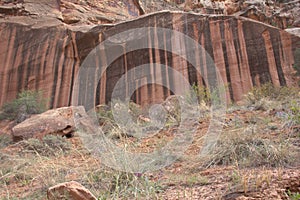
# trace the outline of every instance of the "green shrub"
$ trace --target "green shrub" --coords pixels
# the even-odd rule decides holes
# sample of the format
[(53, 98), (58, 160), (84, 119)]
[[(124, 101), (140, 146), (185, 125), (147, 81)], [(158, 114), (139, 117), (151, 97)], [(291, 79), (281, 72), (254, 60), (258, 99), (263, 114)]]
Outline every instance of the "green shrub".
[(0, 119), (4, 119), (15, 120), (18, 122), (21, 122), (25, 120), (29, 115), (33, 114), (37, 114), (41, 113), (46, 110), (46, 100), (42, 97), (42, 93), (39, 91), (34, 91), (26, 90), (18, 94), (17, 98), (10, 102), (3, 105), (1, 109)]
[(108, 106), (104, 105), (99, 105), (96, 110), (96, 112), (98, 119), (100, 125), (102, 126), (103, 124), (110, 123), (114, 124), (114, 118), (113, 114), (111, 110)]
[(300, 193), (298, 192), (292, 192), (289, 190), (288, 189), (287, 193), (289, 197), (290, 200), (299, 200), (300, 198)]
[(199, 102), (204, 102), (205, 104), (209, 104), (211, 103), (211, 99), (212, 95), (209, 89), (205, 87), (201, 87), (197, 85), (194, 83), (192, 86), (192, 92), (194, 92), (194, 93), (198, 99)]

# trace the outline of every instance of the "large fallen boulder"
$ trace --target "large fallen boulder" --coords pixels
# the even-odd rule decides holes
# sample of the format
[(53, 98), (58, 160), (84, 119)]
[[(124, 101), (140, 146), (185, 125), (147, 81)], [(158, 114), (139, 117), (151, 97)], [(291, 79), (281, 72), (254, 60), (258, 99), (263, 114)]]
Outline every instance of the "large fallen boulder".
[(14, 140), (17, 141), (22, 139), (35, 138), (41, 138), (49, 134), (55, 134), (70, 137), (75, 129), (74, 118), (73, 118), (75, 109), (80, 116), (85, 116), (86, 114), (84, 107), (80, 106), (78, 107), (63, 107), (46, 111), (46, 112), (36, 115), (35, 115), (12, 128), (12, 135)]
[(67, 182), (59, 184), (48, 189), (47, 194), (47, 196), (48, 200), (61, 200), (65, 199), (80, 200), (95, 200), (97, 199), (89, 190), (84, 187), (79, 183), (74, 181), (70, 181), (72, 182)]

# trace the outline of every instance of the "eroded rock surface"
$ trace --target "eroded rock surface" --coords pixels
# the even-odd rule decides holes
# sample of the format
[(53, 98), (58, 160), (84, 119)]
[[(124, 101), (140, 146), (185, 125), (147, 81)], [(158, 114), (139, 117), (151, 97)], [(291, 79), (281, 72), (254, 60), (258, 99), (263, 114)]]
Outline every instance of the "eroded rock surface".
[(0, 1), (0, 13), (3, 17), (7, 18), (11, 18), (15, 16), (23, 16), (35, 18), (48, 17), (55, 18), (67, 24), (74, 24), (78, 25), (95, 24), (111, 23), (131, 19), (140, 15), (144, 13), (138, 0), (120, 1), (115, 0), (111, 1), (79, 0), (43, 0), (39, 1), (33, 0), (13, 0), (11, 1)]

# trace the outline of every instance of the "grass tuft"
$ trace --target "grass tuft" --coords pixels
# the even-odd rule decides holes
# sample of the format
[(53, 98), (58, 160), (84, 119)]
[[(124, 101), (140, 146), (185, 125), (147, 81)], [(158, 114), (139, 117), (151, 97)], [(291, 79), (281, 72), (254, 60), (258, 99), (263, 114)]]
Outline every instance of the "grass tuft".
[(286, 166), (293, 162), (294, 158), (291, 153), (293, 147), (289, 144), (288, 140), (272, 141), (271, 140), (262, 138), (261, 135), (248, 133), (241, 133), (237, 131), (230, 133), (228, 133), (222, 137), (218, 142), (215, 148), (211, 154), (206, 157), (208, 157), (204, 165), (206, 167), (210, 167), (216, 165), (237, 165), (244, 167), (257, 167), (261, 166), (276, 167)]
[(49, 135), (47, 135), (41, 140), (33, 138), (26, 140), (21, 141), (20, 144), (23, 149), (24, 152), (28, 152), (35, 153), (42, 156), (53, 156), (60, 153), (64, 153), (68, 152), (71, 148), (71, 143), (69, 143), (66, 139), (61, 136)]

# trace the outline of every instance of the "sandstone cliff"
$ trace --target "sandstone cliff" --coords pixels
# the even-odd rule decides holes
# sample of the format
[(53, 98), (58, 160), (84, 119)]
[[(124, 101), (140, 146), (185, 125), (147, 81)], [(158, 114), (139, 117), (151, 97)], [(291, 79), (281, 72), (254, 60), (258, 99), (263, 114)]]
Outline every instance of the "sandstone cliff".
[[(130, 21), (114, 25), (82, 26), (69, 26), (57, 19), (45, 17), (34, 19), (21, 20), (17, 17), (0, 20), (0, 33), (1, 37), (0, 44), (0, 105), (15, 98), (18, 92), (24, 89), (44, 90), (44, 94), (49, 100), (49, 107), (58, 107), (70, 105), (74, 81), (80, 66), (89, 52), (103, 40), (111, 35), (133, 28), (148, 26), (175, 29), (191, 37), (200, 43), (214, 60), (226, 85), (229, 85), (228, 92), (231, 100), (240, 100), (243, 94), (249, 90), (253, 85), (258, 85), (265, 82), (270, 81), (275, 85), (290, 85), (294, 83), (293, 78), (294, 52), (299, 45), (300, 38), (286, 32), (264, 24), (243, 18), (228, 16), (210, 16), (185, 13), (175, 13), (166, 11), (153, 14)], [(162, 51), (156, 52), (147, 51), (131, 52), (115, 61), (108, 69), (100, 84), (96, 99), (97, 104), (106, 102), (110, 100), (112, 90), (118, 79), (127, 70), (144, 63), (157, 62), (174, 66), (174, 62), (181, 62), (181, 72), (185, 72), (184, 76), (192, 83), (202, 84), (201, 77), (195, 73), (188, 63), (171, 54)], [(154, 97), (154, 101), (161, 100), (170, 94), (168, 90), (148, 87), (142, 87), (140, 92), (135, 93), (134, 99), (139, 103), (146, 103), (153, 100), (147, 100), (143, 94)], [(162, 38), (158, 41), (172, 45), (173, 41), (169, 38)], [(199, 63), (205, 70), (205, 61), (199, 56)], [(154, 45), (158, 38), (149, 38)], [(95, 60), (100, 66), (103, 59)], [(179, 48), (185, 48), (182, 43)]]
[[(70, 105), (74, 81), (78, 72), (79, 67), (88, 53), (102, 41), (112, 35), (133, 28), (147, 26), (168, 28), (176, 30), (188, 35), (200, 43), (214, 60), (222, 75), (225, 84), (230, 83), (227, 93), (231, 100), (240, 100), (243, 94), (253, 86), (270, 80), (276, 85), (293, 85), (293, 71), (294, 57), (293, 52), (297, 45), (298, 38), (271, 27), (242, 18), (219, 16), (212, 16), (166, 12), (158, 13), (125, 23), (113, 25), (105, 25), (94, 27), (95, 24), (110, 23), (131, 19), (148, 12), (163, 8), (176, 9), (176, 4), (185, 5), (177, 9), (195, 9), (196, 4), (191, 1), (175, 1), (172, 7), (169, 1), (155, 1), (151, 2), (134, 0), (126, 1), (55, 1), (38, 1), (23, 0), (21, 1), (3, 1), (0, 10), (4, 18), (0, 20), (1, 46), (0, 63), (1, 61), (0, 86), (2, 93), (0, 100), (0, 105), (15, 98), (17, 93), (24, 89), (42, 90), (49, 101), (49, 107), (57, 107)], [(150, 50), (130, 53), (119, 59), (110, 66), (98, 86), (96, 103), (103, 103), (109, 101), (114, 86), (122, 74), (137, 65), (149, 62), (159, 62), (174, 67), (180, 62), (181, 68), (175, 68), (182, 72), (190, 82), (202, 85), (201, 74), (196, 74), (187, 62), (168, 53)], [(160, 101), (172, 93), (168, 90), (150, 86), (141, 88), (132, 98), (141, 104), (153, 101)], [(207, 2), (199, 1), (202, 6), (202, 13), (208, 13), (211, 6), (216, 9), (213, 13), (217, 13), (218, 9), (223, 9), (221, 13), (227, 12), (221, 0), (217, 5)], [(200, 56), (197, 60), (204, 73), (207, 64)], [(159, 41), (173, 46), (175, 42), (168, 38)], [(158, 38), (151, 38), (149, 42), (158, 43)], [(99, 65), (103, 65), (102, 60), (95, 61)], [(154, 74), (150, 74), (149, 79), (153, 79)], [(236, 5), (232, 2), (226, 6)], [(184, 45), (176, 47), (185, 49)], [(168, 84), (174, 84), (171, 79)], [(155, 98), (151, 100), (146, 96)]]

